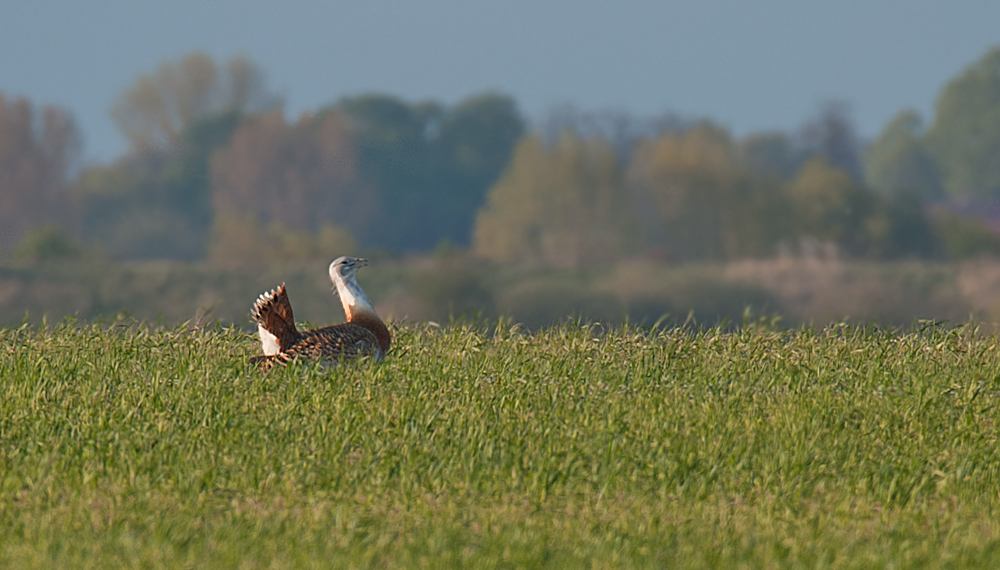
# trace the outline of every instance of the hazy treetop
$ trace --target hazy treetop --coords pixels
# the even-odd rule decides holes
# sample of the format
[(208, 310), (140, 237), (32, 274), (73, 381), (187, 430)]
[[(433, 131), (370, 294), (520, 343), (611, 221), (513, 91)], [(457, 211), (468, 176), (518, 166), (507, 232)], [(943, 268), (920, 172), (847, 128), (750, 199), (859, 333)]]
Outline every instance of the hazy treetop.
[(277, 105), (279, 99), (268, 92), (262, 71), (245, 56), (236, 56), (219, 65), (208, 54), (199, 51), (191, 53), (176, 61), (163, 62), (153, 73), (140, 75), (116, 100), (112, 110), (113, 118), (134, 149), (143, 150), (162, 147), (176, 142), (184, 128), (210, 115), (233, 111), (242, 112), (263, 110)]

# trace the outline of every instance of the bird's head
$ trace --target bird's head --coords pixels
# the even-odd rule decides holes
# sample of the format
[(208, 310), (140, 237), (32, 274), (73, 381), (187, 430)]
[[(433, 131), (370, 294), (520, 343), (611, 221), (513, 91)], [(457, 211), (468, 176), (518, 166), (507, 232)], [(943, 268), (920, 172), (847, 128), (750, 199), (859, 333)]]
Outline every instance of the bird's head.
[(358, 268), (369, 265), (367, 259), (345, 256), (341, 256), (333, 261), (330, 265), (329, 270), (330, 278), (335, 281), (338, 279), (346, 280), (355, 274)]

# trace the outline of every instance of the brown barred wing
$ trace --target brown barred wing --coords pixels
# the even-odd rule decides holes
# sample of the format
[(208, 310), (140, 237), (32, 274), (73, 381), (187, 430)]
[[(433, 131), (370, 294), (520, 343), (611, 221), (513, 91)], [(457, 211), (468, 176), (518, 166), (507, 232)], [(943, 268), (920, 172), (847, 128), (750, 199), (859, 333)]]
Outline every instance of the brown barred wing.
[(288, 357), (298, 357), (319, 360), (353, 360), (369, 356), (379, 359), (383, 356), (378, 340), (372, 331), (360, 325), (348, 322), (343, 324), (305, 331), (297, 342), (286, 351)]

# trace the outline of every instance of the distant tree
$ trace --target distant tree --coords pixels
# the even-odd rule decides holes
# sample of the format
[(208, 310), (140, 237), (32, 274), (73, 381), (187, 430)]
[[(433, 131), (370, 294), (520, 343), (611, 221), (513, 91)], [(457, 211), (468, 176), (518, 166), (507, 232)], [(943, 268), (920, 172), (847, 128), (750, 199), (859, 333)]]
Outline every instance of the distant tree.
[(902, 112), (886, 125), (881, 134), (866, 150), (864, 160), (866, 182), (870, 187), (884, 196), (893, 197), (905, 194), (913, 194), (925, 200), (932, 200), (940, 198), (942, 194), (936, 166), (922, 141), (921, 122), (919, 115), (911, 110)]
[(509, 160), (513, 148), (524, 132), (524, 124), (513, 100), (506, 96), (488, 93), (472, 96), (449, 108), (433, 102), (410, 104), (392, 96), (372, 95), (343, 99), (329, 110), (345, 116), (356, 141), (361, 174), (377, 188), (381, 206), (377, 223), (358, 239), (367, 245), (398, 250), (430, 250), (442, 241), (467, 245), (476, 210), (484, 203), (486, 191), (498, 178)]
[(429, 186), (434, 194), (430, 202), (433, 206), (427, 214), (440, 231), (428, 231), (435, 243), (444, 240), (461, 245), (468, 245), (477, 210), (485, 203), (487, 191), (497, 181), (509, 162), (515, 146), (524, 134), (524, 122), (515, 103), (510, 97), (494, 94), (485, 94), (470, 97), (449, 108), (441, 115), (439, 129), (428, 138), (431, 148), (430, 177)]
[(82, 173), (76, 188), (86, 204), (84, 234), (88, 239), (100, 242), (114, 257), (135, 259), (150, 258), (197, 259), (205, 254), (212, 218), (212, 203), (210, 189), (210, 158), (216, 149), (223, 147), (248, 114), (278, 106), (279, 100), (267, 91), (261, 70), (243, 55), (219, 64), (204, 52), (194, 52), (177, 61), (164, 63), (153, 73), (141, 76), (116, 99), (111, 115), (132, 145), (132, 151), (110, 165), (91, 167)]
[(548, 144), (556, 144), (565, 133), (569, 132), (580, 138), (601, 138), (610, 144), (623, 164), (629, 161), (634, 150), (641, 141), (660, 137), (667, 134), (675, 134), (683, 131), (691, 126), (690, 122), (668, 112), (657, 115), (647, 116), (636, 115), (622, 110), (602, 109), (592, 111), (582, 110), (571, 104), (561, 104), (551, 108), (541, 120), (538, 127)]
[(28, 231), (21, 242), (17, 246), (14, 251), (14, 256), (20, 260), (41, 261), (70, 258), (80, 255), (81, 250), (65, 229), (53, 224), (47, 224)]
[(808, 155), (795, 142), (790, 136), (782, 132), (763, 132), (748, 135), (739, 144), (741, 158), (752, 174), (760, 176), (776, 176), (786, 180), (792, 179)]
[(823, 158), (815, 158), (804, 164), (797, 177), (788, 185), (788, 196), (794, 213), (795, 235), (835, 244), (844, 252), (853, 255), (864, 255), (871, 246), (871, 228), (878, 210), (876, 197), (853, 180), (847, 172), (832, 165)]
[(167, 205), (178, 211), (187, 213), (201, 224), (211, 223), (212, 207), (210, 180), (210, 163), (212, 155), (216, 150), (226, 147), (245, 118), (239, 111), (229, 110), (203, 117), (184, 128), (181, 134), (179, 147), (172, 153), (162, 173), (164, 189), (164, 199)]
[(25, 99), (9, 99), (0, 94), (0, 253), (6, 252), (19, 242), (29, 229), (49, 223), (69, 224), (72, 213), (71, 197), (67, 192), (67, 177), (73, 163), (77, 159), (80, 147), (78, 131), (68, 113), (54, 107), (46, 107), (38, 111)]
[(817, 116), (806, 122), (800, 131), (799, 136), (802, 146), (807, 152), (824, 157), (829, 164), (846, 172), (859, 183), (863, 178), (860, 156), (860, 141), (851, 118), (848, 104), (839, 100), (823, 104)]
[(944, 206), (933, 207), (930, 216), (931, 222), (938, 247), (948, 259), (966, 259), (987, 255), (995, 257), (1000, 255), (1000, 237), (990, 227), (986, 220), (976, 216), (960, 215), (950, 211)]
[(926, 144), (940, 169), (943, 186), (948, 196), (959, 198), (1000, 198), (1000, 105), (1000, 47), (995, 47), (945, 86), (937, 101), (934, 121), (926, 136)]
[(206, 116), (185, 127), (170, 149), (154, 149), (141, 153), (130, 153), (109, 165), (93, 166), (83, 171), (75, 186), (83, 204), (83, 234), (89, 240), (99, 242), (114, 257), (125, 259), (169, 258), (180, 259), (196, 259), (204, 255), (212, 219), (212, 208), (209, 175), (210, 158), (215, 150), (225, 145), (244, 118), (236, 110)]
[[(884, 214), (875, 216), (876, 221), (867, 223), (870, 232), (872, 228), (886, 228), (883, 232), (872, 232), (872, 243), (866, 255), (873, 258), (930, 257), (939, 253), (940, 248), (932, 221), (925, 210), (925, 201), (915, 192), (907, 192), (903, 191), (889, 197), (882, 205)], [(881, 218), (886, 219), (884, 224), (877, 220)]]
[(142, 75), (117, 99), (112, 108), (112, 117), (135, 150), (148, 150), (152, 148), (165, 148), (176, 142), (185, 128), (204, 117), (230, 112), (256, 112), (276, 107), (279, 103), (277, 97), (267, 91), (262, 71), (245, 56), (237, 56), (220, 65), (204, 52), (192, 52), (176, 62), (165, 62), (152, 74)]
[(316, 232), (291, 230), (279, 222), (273, 221), (265, 225), (259, 223), (251, 214), (241, 218), (231, 214), (222, 214), (215, 220), (208, 249), (209, 258), (222, 264), (259, 264), (263, 262), (279, 262), (291, 260), (326, 259), (344, 252), (352, 252), (356, 244), (347, 229), (326, 224)]
[(716, 259), (769, 253), (782, 234), (787, 217), (782, 209), (779, 180), (774, 177), (753, 179), (739, 156), (739, 150), (724, 130), (710, 124), (702, 124), (681, 134), (665, 136), (645, 143), (637, 149), (628, 173), (628, 181), (644, 222), (646, 246), (662, 251), (674, 259)]
[(584, 140), (568, 133), (550, 150), (538, 136), (527, 136), (516, 148), (513, 159), (502, 177), (489, 192), (486, 205), (478, 214), (473, 239), (473, 252), (479, 256), (499, 262), (541, 263), (561, 267), (579, 266), (587, 260), (619, 255), (629, 250), (634, 223), (631, 208), (614, 152), (608, 144), (598, 139)]
[(306, 116), (289, 125), (279, 111), (273, 111), (248, 120), (234, 134), (229, 145), (217, 151), (212, 160), (211, 169), (213, 207), (216, 216), (240, 220), (250, 217), (265, 226), (274, 222), (294, 232), (316, 232), (326, 225), (343, 226), (353, 234), (368, 227), (376, 210), (376, 196), (359, 176), (355, 145), (343, 117), (337, 113), (325, 113), (316, 117)]
[(338, 112), (344, 117), (356, 143), (361, 175), (376, 189), (380, 206), (376, 224), (357, 236), (360, 242), (370, 246), (399, 250), (431, 249), (439, 237), (434, 234), (433, 210), (439, 204), (436, 199), (438, 189), (432, 186), (428, 170), (429, 160), (428, 138), (438, 132), (443, 112), (442, 106), (432, 103), (410, 105), (395, 97), (384, 95), (366, 95), (359, 97), (342, 99), (327, 112)]

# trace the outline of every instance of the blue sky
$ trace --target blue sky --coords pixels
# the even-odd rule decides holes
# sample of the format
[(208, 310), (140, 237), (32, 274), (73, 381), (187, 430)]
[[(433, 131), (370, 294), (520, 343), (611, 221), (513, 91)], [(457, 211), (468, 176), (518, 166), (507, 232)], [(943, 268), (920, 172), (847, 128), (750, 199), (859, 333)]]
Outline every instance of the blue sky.
[(126, 149), (108, 114), (112, 102), (138, 75), (194, 50), (205, 50), (220, 61), (244, 52), (263, 68), (272, 89), (284, 97), (289, 116), (316, 108), (345, 95), (384, 91), (411, 100), (431, 98), (450, 103), (482, 90), (499, 90), (515, 97), (528, 117), (540, 117), (550, 106), (570, 102), (583, 109), (616, 108), (644, 115), (672, 111), (688, 117), (710, 117), (741, 135), (754, 130), (795, 128), (829, 99), (848, 101), (861, 134), (871, 137), (902, 108), (915, 108), (929, 119), (941, 86), (1000, 41), (1000, 2), (972, 0), (953, 2), (866, 0), (815, 2), (796, 0), (739, 0), (594, 2), (561, 0), (424, 0), (420, 2), (284, 0), (169, 0), (0, 0), (0, 91), (6, 96), (23, 96), (38, 104), (54, 104), (71, 110), (83, 134), (87, 160), (106, 162)]

